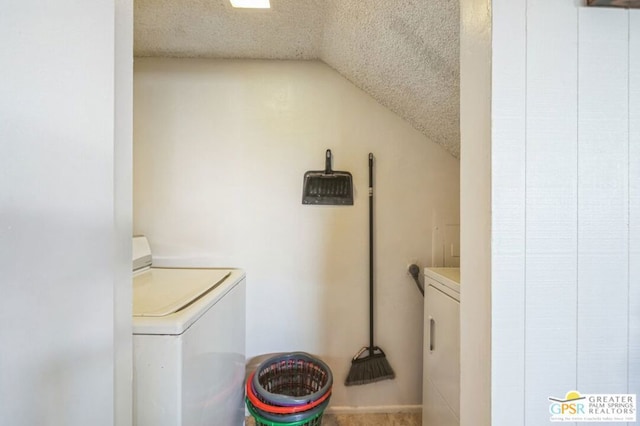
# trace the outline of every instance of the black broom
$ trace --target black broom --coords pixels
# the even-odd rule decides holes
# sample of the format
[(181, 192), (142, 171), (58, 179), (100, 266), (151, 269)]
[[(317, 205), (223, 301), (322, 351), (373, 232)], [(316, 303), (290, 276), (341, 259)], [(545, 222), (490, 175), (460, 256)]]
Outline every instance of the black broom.
[(349, 373), (345, 382), (346, 386), (367, 384), (383, 380), (395, 378), (395, 374), (387, 359), (383, 350), (379, 347), (374, 345), (374, 273), (373, 230), (373, 154), (369, 152), (369, 266), (369, 317), (370, 345), (362, 348), (353, 358)]

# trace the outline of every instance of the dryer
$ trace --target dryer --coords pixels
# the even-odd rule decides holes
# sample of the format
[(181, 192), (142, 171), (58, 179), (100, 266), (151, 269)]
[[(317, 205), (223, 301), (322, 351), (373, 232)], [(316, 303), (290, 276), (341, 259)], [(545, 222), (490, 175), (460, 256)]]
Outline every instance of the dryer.
[(424, 268), (425, 284), (424, 337), (423, 392), (423, 426), (459, 426), (460, 407), (460, 268)]
[(134, 426), (175, 426), (242, 425), (244, 420), (245, 330), (245, 274), (241, 269), (218, 268), (160, 268), (151, 266), (151, 250), (145, 237), (135, 237), (133, 244), (133, 396)]

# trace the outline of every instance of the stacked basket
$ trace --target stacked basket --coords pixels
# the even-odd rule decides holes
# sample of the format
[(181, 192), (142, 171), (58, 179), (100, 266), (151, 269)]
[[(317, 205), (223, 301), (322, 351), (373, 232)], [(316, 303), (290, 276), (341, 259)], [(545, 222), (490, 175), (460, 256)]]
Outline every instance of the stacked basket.
[(299, 352), (271, 357), (260, 364), (255, 372), (248, 377), (246, 384), (246, 404), (249, 411), (256, 421), (256, 426), (321, 426), (323, 413), (329, 402), (333, 380), (331, 370), (324, 362), (308, 354)]

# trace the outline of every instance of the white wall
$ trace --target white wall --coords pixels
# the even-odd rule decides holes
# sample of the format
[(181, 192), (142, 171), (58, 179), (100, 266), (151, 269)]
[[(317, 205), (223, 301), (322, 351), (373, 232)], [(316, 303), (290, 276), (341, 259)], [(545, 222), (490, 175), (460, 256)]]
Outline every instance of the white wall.
[(640, 100), (638, 87), (640, 83), (640, 12), (620, 9), (584, 8), (572, 0), (493, 0), (493, 69), (492, 116), (493, 202), (492, 257), (493, 335), (492, 406), (494, 425), (540, 425), (549, 422), (549, 396), (563, 397), (567, 391), (576, 389), (582, 393), (640, 393), (637, 370), (640, 351), (637, 341), (640, 318), (638, 260), (639, 185), (638, 158)]
[[(422, 332), (422, 298), (405, 271), (409, 261), (415, 260), (425, 267), (431, 258), (431, 227), (458, 222), (459, 162), (406, 123), (321, 62), (136, 59), (134, 95), (134, 232), (148, 235), (157, 264), (226, 265), (244, 267), (247, 272), (247, 356), (277, 351), (304, 350), (318, 354), (331, 365), (336, 380), (332, 402), (334, 408), (357, 406), (370, 410), (386, 406), (417, 407), (421, 400)], [(375, 154), (377, 268), (376, 337), (397, 374), (396, 380), (349, 388), (343, 386), (353, 354), (368, 342), (368, 292), (367, 157), (370, 151)], [(335, 169), (353, 172), (355, 187), (354, 207), (306, 206), (300, 204), (304, 171), (323, 169), (325, 148), (333, 149)]]
[(0, 212), (0, 270), (2, 286), (0, 312), (0, 420), (6, 425), (113, 425), (117, 417), (126, 425), (131, 401), (114, 402), (115, 383), (125, 384), (131, 356), (116, 355), (116, 344), (131, 338), (124, 317), (116, 323), (114, 316), (130, 304), (127, 290), (130, 286), (130, 257), (113, 251), (130, 236), (130, 167), (125, 164), (132, 134), (121, 126), (115, 136), (114, 125), (126, 126), (126, 102), (115, 103), (114, 68), (118, 68), (118, 97), (130, 93), (131, 67), (113, 59), (118, 19), (118, 50), (131, 45), (131, 21), (123, 18), (131, 3), (121, 0), (116, 11), (113, 1), (76, 2), (63, 0), (52, 3), (27, 1), (5, 3), (0, 18), (0, 38), (4, 41), (0, 54)]
[(114, 124), (115, 128), (114, 165), (114, 221), (116, 236), (115, 242), (116, 270), (114, 292), (114, 321), (115, 339), (114, 344), (115, 366), (115, 384), (114, 388), (115, 402), (115, 425), (124, 426), (132, 423), (132, 366), (132, 322), (131, 313), (132, 297), (131, 266), (132, 204), (132, 161), (133, 111), (133, 2), (129, 0), (115, 0), (115, 7), (115, 111)]
[(460, 110), (461, 132), (461, 299), (460, 323), (461, 331), (461, 377), (460, 424), (464, 426), (491, 426), (490, 396), (491, 392), (491, 275), (491, 56), (491, 14), (487, 0), (462, 0), (461, 4), (460, 49), (461, 89)]

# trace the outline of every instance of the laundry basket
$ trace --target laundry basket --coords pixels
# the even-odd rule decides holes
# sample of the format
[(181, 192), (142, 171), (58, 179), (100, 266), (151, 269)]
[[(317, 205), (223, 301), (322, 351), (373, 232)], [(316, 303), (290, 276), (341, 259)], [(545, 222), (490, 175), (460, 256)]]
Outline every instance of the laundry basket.
[(315, 426), (321, 424), (324, 411), (328, 405), (333, 382), (333, 378), (330, 368), (322, 361), (302, 351), (275, 356), (263, 361), (247, 380), (246, 385), (246, 404), (249, 411), (256, 421), (257, 426)]
[(257, 395), (266, 402), (274, 405), (287, 406), (303, 405), (318, 399), (328, 392), (332, 386), (333, 378), (330, 368), (321, 360), (303, 352), (294, 352), (269, 358), (259, 365), (253, 377), (252, 384)]
[(281, 415), (291, 414), (304, 412), (313, 409), (326, 401), (331, 396), (331, 388), (316, 400), (312, 400), (305, 404), (291, 405), (286, 406), (273, 404), (267, 401), (256, 392), (252, 382), (255, 373), (252, 373), (246, 383), (246, 398), (248, 403), (251, 403), (258, 413), (265, 412)]
[(266, 419), (256, 412), (255, 408), (249, 403), (247, 405), (249, 412), (254, 419), (257, 426), (320, 426), (322, 422), (323, 411), (318, 412), (309, 418), (305, 418), (301, 420), (292, 422), (279, 422)]

